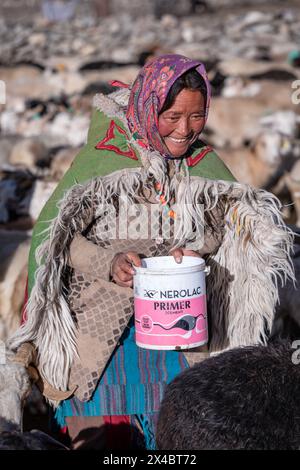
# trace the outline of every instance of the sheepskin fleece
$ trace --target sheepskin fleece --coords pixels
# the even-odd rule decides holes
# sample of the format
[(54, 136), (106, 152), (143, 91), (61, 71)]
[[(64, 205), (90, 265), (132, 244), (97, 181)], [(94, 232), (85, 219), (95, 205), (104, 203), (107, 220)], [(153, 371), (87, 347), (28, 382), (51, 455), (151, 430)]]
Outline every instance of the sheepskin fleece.
[[(133, 312), (132, 304), (133, 294), (131, 288), (122, 288), (110, 282), (108, 271), (113, 254), (139, 247), (146, 256), (168, 254), (169, 248), (183, 246), (197, 251), (204, 256), (211, 269), (207, 284), (207, 291), (210, 332), (209, 352), (216, 352), (243, 345), (264, 344), (272, 326), (275, 306), (278, 300), (278, 281), (284, 282), (293, 275), (290, 253), (294, 237), (282, 220), (279, 200), (271, 194), (233, 181), (215, 180), (198, 176), (188, 169), (185, 160), (170, 165), (155, 152), (141, 152), (142, 167), (127, 168), (74, 185), (60, 201), (58, 214), (44, 234), (47, 240), (35, 251), (39, 265), (27, 308), (27, 320), (10, 340), (10, 346), (16, 350), (23, 342), (32, 341), (38, 350), (38, 365), (41, 375), (52, 385), (62, 391), (77, 385), (76, 395), (82, 400), (89, 399)], [(150, 203), (153, 195), (153, 181), (159, 182), (168, 203), (176, 210), (177, 230), (172, 239), (127, 240), (102, 238), (99, 222), (109, 220), (108, 204), (117, 204), (121, 201)], [(98, 249), (86, 263), (96, 261), (104, 267), (97, 272), (97, 278), (73, 266), (70, 260), (70, 247), (75, 238), (81, 234)], [(123, 119), (122, 106), (102, 98), (95, 103), (106, 116)], [(190, 352), (185, 355), (191, 364), (202, 359), (201, 353)], [(213, 243), (195, 239), (195, 234), (204, 229), (206, 240), (211, 239)], [(204, 245), (211, 247), (203, 253)], [(79, 293), (78, 297), (73, 296), (77, 288)]]

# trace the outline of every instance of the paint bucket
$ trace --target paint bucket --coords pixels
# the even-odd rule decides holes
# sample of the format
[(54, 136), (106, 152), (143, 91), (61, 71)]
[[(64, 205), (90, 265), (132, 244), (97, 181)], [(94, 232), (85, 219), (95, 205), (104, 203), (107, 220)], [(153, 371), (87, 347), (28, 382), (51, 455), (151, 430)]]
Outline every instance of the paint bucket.
[(135, 267), (134, 284), (134, 299), (136, 342), (138, 346), (148, 349), (171, 350), (189, 349), (206, 344), (208, 339), (206, 296), (206, 287), (205, 278), (209, 271), (205, 265), (205, 261), (201, 258), (189, 256), (184, 256), (180, 264), (176, 263), (173, 256), (162, 256), (142, 259), (142, 267)]

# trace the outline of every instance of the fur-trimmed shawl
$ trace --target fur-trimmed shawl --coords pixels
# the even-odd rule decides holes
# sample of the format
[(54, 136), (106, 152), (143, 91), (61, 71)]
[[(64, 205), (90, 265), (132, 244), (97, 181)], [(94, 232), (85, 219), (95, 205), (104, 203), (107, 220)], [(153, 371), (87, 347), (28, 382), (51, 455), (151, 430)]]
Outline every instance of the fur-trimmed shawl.
[[(154, 178), (160, 183), (169, 202), (175, 201), (179, 226), (178, 235), (173, 246), (187, 246), (192, 237), (189, 228), (192, 219), (199, 230), (206, 224), (211, 237), (217, 229), (212, 223), (212, 214), (216, 209), (222, 216), (222, 239), (219, 248), (208, 254), (206, 262), (212, 270), (207, 283), (208, 307), (211, 334), (210, 352), (218, 351), (242, 345), (263, 344), (272, 326), (275, 306), (278, 300), (278, 280), (282, 282), (294, 277), (290, 255), (293, 243), (293, 236), (282, 220), (279, 200), (267, 191), (255, 189), (240, 183), (208, 179), (189, 175), (183, 161), (177, 168), (173, 177), (168, 177), (167, 164), (158, 154), (144, 151), (142, 168), (127, 168), (102, 177), (95, 178), (82, 185), (76, 185), (70, 189), (60, 203), (59, 213), (52, 223), (45, 242), (37, 251), (40, 266), (36, 273), (36, 277), (27, 308), (27, 320), (10, 340), (10, 347), (16, 349), (24, 342), (34, 342), (38, 352), (38, 365), (41, 375), (52, 385), (61, 390), (68, 389), (71, 366), (78, 360), (78, 326), (68, 302), (68, 291), (64, 281), (68, 262), (70, 245), (76, 234), (81, 233), (96, 219), (103, 216), (108, 203), (116, 196), (133, 204), (143, 188), (150, 188)], [(187, 353), (188, 361), (197, 362), (197, 354)], [(121, 112), (116, 108), (108, 110), (111, 116)], [(107, 102), (101, 109), (108, 114)], [(119, 314), (128, 320), (129, 314)], [(110, 288), (107, 282), (103, 288)]]

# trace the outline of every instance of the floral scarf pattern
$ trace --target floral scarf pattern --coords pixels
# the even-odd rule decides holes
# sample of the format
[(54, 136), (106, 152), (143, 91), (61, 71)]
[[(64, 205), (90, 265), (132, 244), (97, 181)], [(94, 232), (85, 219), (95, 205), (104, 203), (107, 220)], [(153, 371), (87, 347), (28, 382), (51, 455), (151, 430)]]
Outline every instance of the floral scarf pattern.
[(129, 128), (134, 138), (141, 147), (157, 151), (166, 157), (169, 157), (167, 149), (159, 134), (158, 127), (158, 119), (159, 113), (164, 104), (171, 87), (179, 77), (189, 70), (195, 68), (206, 84), (207, 94), (205, 114), (205, 120), (207, 119), (210, 101), (211, 90), (204, 65), (200, 62), (188, 58), (180, 55), (172, 54), (157, 57), (149, 62), (142, 68), (133, 84), (130, 95), (126, 115)]

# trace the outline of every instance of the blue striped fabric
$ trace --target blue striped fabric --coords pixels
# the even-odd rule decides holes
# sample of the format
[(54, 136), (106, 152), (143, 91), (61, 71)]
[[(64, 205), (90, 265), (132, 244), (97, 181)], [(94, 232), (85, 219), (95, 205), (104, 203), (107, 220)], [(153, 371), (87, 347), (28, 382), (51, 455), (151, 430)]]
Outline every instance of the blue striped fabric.
[(91, 400), (87, 402), (82, 402), (75, 397), (62, 402), (56, 410), (55, 417), (60, 427), (65, 425), (65, 416), (100, 416), (117, 415), (150, 414), (158, 411), (165, 387), (172, 379), (188, 366), (183, 353), (175, 351), (149, 350), (137, 347), (135, 340), (135, 330), (132, 321), (121, 338), (120, 345), (112, 357), (102, 376)]

